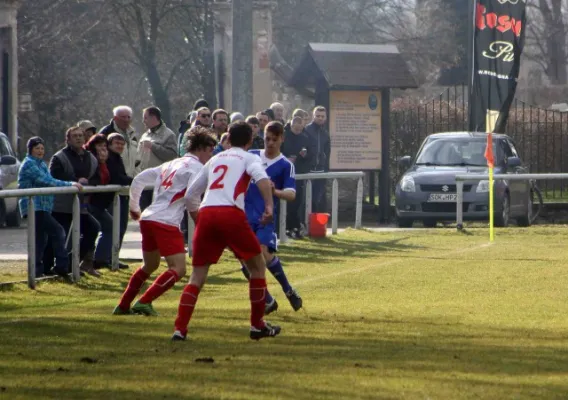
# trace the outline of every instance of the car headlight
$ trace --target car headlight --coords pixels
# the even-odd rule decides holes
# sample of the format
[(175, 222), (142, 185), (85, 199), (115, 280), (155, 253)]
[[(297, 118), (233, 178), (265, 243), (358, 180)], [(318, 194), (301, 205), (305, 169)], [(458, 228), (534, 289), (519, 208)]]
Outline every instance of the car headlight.
[(402, 178), (400, 185), (403, 192), (415, 192), (415, 183), (413, 178), (408, 176)]
[(487, 180), (481, 180), (478, 184), (476, 191), (478, 193), (485, 193), (489, 192), (490, 187), (489, 186), (489, 181)]

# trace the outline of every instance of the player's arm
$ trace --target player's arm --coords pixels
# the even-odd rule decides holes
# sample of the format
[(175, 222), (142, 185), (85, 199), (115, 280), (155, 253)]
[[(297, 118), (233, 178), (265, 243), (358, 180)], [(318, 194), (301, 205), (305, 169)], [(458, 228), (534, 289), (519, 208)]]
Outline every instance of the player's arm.
[(138, 174), (133, 180), (130, 187), (130, 195), (129, 206), (131, 215), (134, 220), (138, 220), (140, 216), (141, 209), (139, 203), (141, 195), (144, 189), (148, 186), (153, 186), (160, 175), (161, 171), (161, 167), (153, 168), (147, 169)]
[(208, 179), (209, 163), (201, 168), (197, 174), (193, 174), (188, 184), (188, 188), (184, 197), (186, 208), (194, 222), (197, 222), (197, 214), (201, 201), (201, 197), (207, 187)]
[(247, 173), (254, 179), (259, 190), (263, 198), (265, 206), (265, 210), (261, 219), (261, 222), (266, 223), (271, 221), (273, 216), (273, 190), (272, 181), (270, 180), (260, 162), (254, 161), (248, 165), (247, 169)]
[(274, 194), (277, 198), (282, 199), (288, 202), (294, 201), (296, 197), (295, 172), (294, 164), (289, 163), (287, 168), (282, 171), (283, 177), (283, 187), (281, 190), (275, 189)]

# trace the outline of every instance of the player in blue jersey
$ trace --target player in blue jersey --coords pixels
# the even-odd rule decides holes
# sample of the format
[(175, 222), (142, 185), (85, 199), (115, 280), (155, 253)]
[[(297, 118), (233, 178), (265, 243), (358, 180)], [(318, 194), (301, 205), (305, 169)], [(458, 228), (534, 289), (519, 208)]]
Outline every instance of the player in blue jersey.
[[(279, 151), (284, 140), (284, 130), (281, 123), (275, 121), (268, 124), (265, 129), (265, 150), (251, 150), (250, 152), (259, 156), (266, 171), (272, 182), (274, 197), (274, 222), (264, 225), (260, 221), (264, 212), (264, 201), (258, 188), (255, 183), (251, 183), (245, 197), (245, 209), (248, 221), (260, 242), (267, 268), (278, 281), (287, 297), (292, 307), (296, 311), (302, 307), (302, 299), (288, 281), (279, 258), (275, 254), (277, 250), (277, 238), (275, 226), (278, 222), (277, 216), (279, 199), (290, 202), (295, 200), (295, 174), (294, 165)], [(276, 300), (266, 290), (265, 316), (279, 308)], [(243, 272), (248, 279), (249, 277), (246, 267), (242, 266)]]

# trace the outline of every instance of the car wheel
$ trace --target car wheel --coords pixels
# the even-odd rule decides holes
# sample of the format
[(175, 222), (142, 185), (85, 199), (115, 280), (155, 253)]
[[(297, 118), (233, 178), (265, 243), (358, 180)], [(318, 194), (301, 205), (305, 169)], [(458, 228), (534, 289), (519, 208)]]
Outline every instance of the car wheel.
[(519, 218), (517, 218), (517, 225), (521, 227), (526, 227), (530, 226), (533, 218), (533, 195), (532, 190), (528, 197), (528, 201), (527, 210), (525, 215)]
[(508, 193), (506, 193), (503, 198), (501, 206), (501, 212), (496, 214), (494, 220), (494, 222), (495, 226), (500, 227), (507, 227), (509, 223), (510, 209), (510, 201)]
[(403, 228), (411, 228), (413, 224), (414, 221), (412, 219), (406, 218), (401, 218), (399, 217), (397, 221), (398, 227)]
[(432, 228), (436, 227), (437, 223), (438, 222), (434, 219), (424, 219), (423, 222), (424, 227), (427, 228)]
[(21, 216), (19, 211), (18, 209), (13, 212), (9, 214), (7, 214), (5, 219), (7, 228), (8, 227), (13, 227), (15, 228), (20, 227), (21, 223)]

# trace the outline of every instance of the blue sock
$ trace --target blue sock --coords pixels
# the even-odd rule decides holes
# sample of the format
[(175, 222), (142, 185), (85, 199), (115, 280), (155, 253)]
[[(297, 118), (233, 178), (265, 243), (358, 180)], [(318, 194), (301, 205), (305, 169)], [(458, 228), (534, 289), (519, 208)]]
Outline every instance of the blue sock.
[(274, 257), (272, 261), (268, 263), (267, 267), (268, 269), (280, 284), (284, 293), (288, 293), (292, 288), (285, 274), (281, 263), (278, 257)]
[[(250, 280), (250, 273), (248, 270), (245, 265), (241, 264), (241, 270), (243, 274), (247, 279), (248, 280)], [(268, 304), (273, 304), (271, 303), (275, 300), (274, 299), (268, 291), (268, 288), (266, 291), (265, 299), (265, 303)]]

